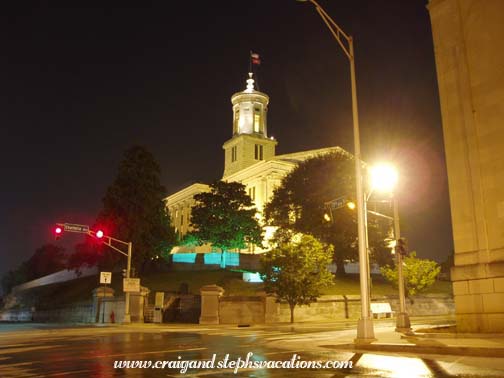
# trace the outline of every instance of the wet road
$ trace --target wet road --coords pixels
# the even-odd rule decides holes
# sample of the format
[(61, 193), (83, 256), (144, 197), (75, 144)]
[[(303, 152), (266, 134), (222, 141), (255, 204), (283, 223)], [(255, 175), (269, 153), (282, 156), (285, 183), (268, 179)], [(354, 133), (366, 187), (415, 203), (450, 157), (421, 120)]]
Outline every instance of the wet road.
[[(308, 330), (292, 332), (288, 329), (260, 328), (221, 328), (181, 327), (168, 329), (160, 327), (68, 328), (31, 329), (13, 332), (0, 332), (0, 377), (183, 377), (192, 376), (213, 378), (218, 377), (359, 377), (500, 377), (504, 376), (504, 359), (462, 357), (430, 356), (426, 359), (415, 357), (389, 356), (368, 353), (361, 355), (348, 352), (312, 347), (319, 341), (324, 339), (324, 333)], [(250, 361), (291, 361), (294, 355), (301, 357), (296, 361), (353, 361), (353, 369), (240, 369), (235, 375), (234, 368), (190, 369), (184, 374), (179, 369), (159, 368), (114, 368), (115, 361), (162, 361), (211, 360), (215, 353), (215, 365), (229, 355), (227, 362), (245, 358), (249, 352), (253, 353)], [(355, 332), (342, 328), (340, 332)]]

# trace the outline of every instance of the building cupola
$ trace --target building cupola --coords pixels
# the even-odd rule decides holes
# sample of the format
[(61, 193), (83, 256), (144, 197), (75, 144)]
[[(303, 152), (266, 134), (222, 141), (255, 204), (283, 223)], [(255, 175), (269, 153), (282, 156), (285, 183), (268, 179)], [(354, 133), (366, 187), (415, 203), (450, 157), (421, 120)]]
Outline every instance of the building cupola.
[(236, 93), (230, 98), (233, 106), (233, 135), (238, 134), (254, 134), (267, 137), (267, 109), (269, 101), (269, 97), (264, 93), (255, 90), (254, 85), (253, 73), (248, 73), (249, 77), (246, 81), (247, 83), (246, 88), (244, 91)]
[(277, 143), (273, 138), (269, 138), (267, 132), (267, 116), (269, 100), (268, 95), (255, 89), (254, 83), (253, 74), (249, 73), (246, 82), (246, 89), (232, 95), (231, 99), (233, 114), (233, 133), (232, 138), (224, 143), (223, 148), (225, 151), (225, 165), (223, 178), (250, 166), (262, 160), (268, 160), (275, 156), (275, 147)]

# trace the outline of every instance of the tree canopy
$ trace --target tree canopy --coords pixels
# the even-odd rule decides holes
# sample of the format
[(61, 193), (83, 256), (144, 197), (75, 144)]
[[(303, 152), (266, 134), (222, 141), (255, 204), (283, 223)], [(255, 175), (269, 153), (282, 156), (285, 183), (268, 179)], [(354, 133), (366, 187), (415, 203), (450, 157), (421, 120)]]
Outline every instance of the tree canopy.
[(275, 293), (279, 300), (285, 300), (289, 305), (291, 313), (291, 324), (294, 320), (294, 309), (296, 305), (308, 305), (316, 300), (321, 294), (321, 290), (333, 282), (333, 275), (326, 269), (332, 258), (332, 247), (322, 244), (314, 236), (297, 234), (292, 242), (282, 242), (270, 252), (261, 255), (262, 276), (266, 293)]
[[(175, 241), (175, 235), (165, 204), (166, 191), (160, 182), (160, 167), (154, 157), (146, 148), (139, 146), (134, 146), (126, 150), (122, 161), (119, 165), (117, 174), (111, 185), (109, 186), (103, 199), (103, 207), (98, 216), (94, 226), (103, 229), (105, 234), (133, 244), (133, 266), (139, 271), (144, 270), (150, 261), (169, 252)], [(121, 259), (121, 255), (106, 246), (93, 246), (92, 240), (88, 239), (87, 244), (77, 247), (73, 265), (86, 262), (93, 262), (93, 251), (99, 250), (99, 264), (112, 265)]]
[[(265, 216), (268, 224), (279, 227), (275, 237), (280, 240), (291, 238), (294, 233), (299, 233), (311, 234), (323, 242), (331, 245), (334, 249), (333, 259), (337, 266), (337, 274), (344, 274), (344, 260), (356, 259), (358, 246), (357, 233), (357, 213), (346, 206), (338, 209), (329, 210), (326, 203), (344, 196), (347, 201), (355, 201), (355, 169), (353, 157), (343, 152), (337, 152), (329, 154), (321, 155), (302, 162), (283, 179), (280, 186), (276, 188), (272, 200), (265, 206)], [(368, 217), (368, 224), (370, 247), (375, 256), (385, 261), (389, 261), (390, 252), (384, 249), (385, 230), (389, 226), (378, 227), (377, 218)], [(328, 221), (326, 214), (331, 216)]]
[[(416, 252), (412, 252), (403, 258), (403, 271), (406, 294), (409, 297), (413, 296), (424, 291), (434, 284), (437, 277), (441, 270), (441, 267), (434, 261), (426, 259), (421, 259), (416, 257)], [(390, 282), (397, 286), (398, 284), (398, 273), (397, 266), (392, 267), (388, 266), (383, 266), (381, 270), (382, 275)]]
[(10, 291), (12, 287), (31, 280), (62, 270), (66, 268), (66, 261), (67, 257), (64, 248), (48, 243), (39, 247), (29, 259), (25, 261), (17, 268), (9, 271), (2, 278), (2, 287), (5, 294)]
[(262, 229), (256, 216), (257, 211), (250, 197), (246, 192), (243, 183), (218, 181), (209, 186), (211, 191), (197, 194), (194, 198), (196, 202), (192, 209), (191, 218), (191, 226), (194, 230), (187, 236), (194, 239), (201, 245), (208, 243), (224, 252), (235, 249), (245, 249), (249, 243), (259, 246), (263, 244)]

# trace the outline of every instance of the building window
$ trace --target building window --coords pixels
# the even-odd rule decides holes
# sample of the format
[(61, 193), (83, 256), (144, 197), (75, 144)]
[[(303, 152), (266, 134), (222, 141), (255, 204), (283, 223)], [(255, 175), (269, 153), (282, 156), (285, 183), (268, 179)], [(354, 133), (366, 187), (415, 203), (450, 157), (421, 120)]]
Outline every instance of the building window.
[(255, 107), (254, 110), (254, 132), (259, 133), (260, 131), (260, 109), (259, 107)]
[(240, 113), (239, 107), (238, 106), (235, 110), (234, 115), (234, 134), (239, 133), (238, 127), (239, 123), (239, 119)]
[(248, 190), (248, 193), (249, 197), (253, 200), (251, 201), (255, 201), (255, 187), (250, 187)]
[(261, 145), (256, 144), (255, 147), (255, 160), (263, 160), (263, 146)]
[(180, 220), (180, 225), (182, 229), (184, 222), (184, 216), (182, 213)]
[(260, 129), (260, 115), (258, 114), (254, 114), (254, 132), (259, 133)]
[(234, 162), (237, 160), (237, 146), (233, 146), (231, 150), (231, 161)]

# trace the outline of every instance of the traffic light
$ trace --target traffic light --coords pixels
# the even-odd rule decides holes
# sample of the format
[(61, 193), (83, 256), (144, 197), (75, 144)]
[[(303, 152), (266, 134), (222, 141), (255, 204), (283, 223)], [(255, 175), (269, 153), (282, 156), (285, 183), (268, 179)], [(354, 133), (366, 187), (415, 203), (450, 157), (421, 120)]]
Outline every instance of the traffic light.
[(396, 247), (396, 252), (402, 255), (402, 256), (406, 256), (408, 252), (407, 249), (407, 242), (405, 238), (400, 238), (397, 240)]
[(62, 235), (63, 231), (63, 227), (59, 225), (56, 225), (53, 230), (54, 234), (55, 240), (59, 240)]
[(104, 229), (97, 228), (89, 231), (89, 234), (93, 239), (95, 243), (100, 244), (104, 243), (106, 239), (105, 238), (105, 232), (102, 230)]

